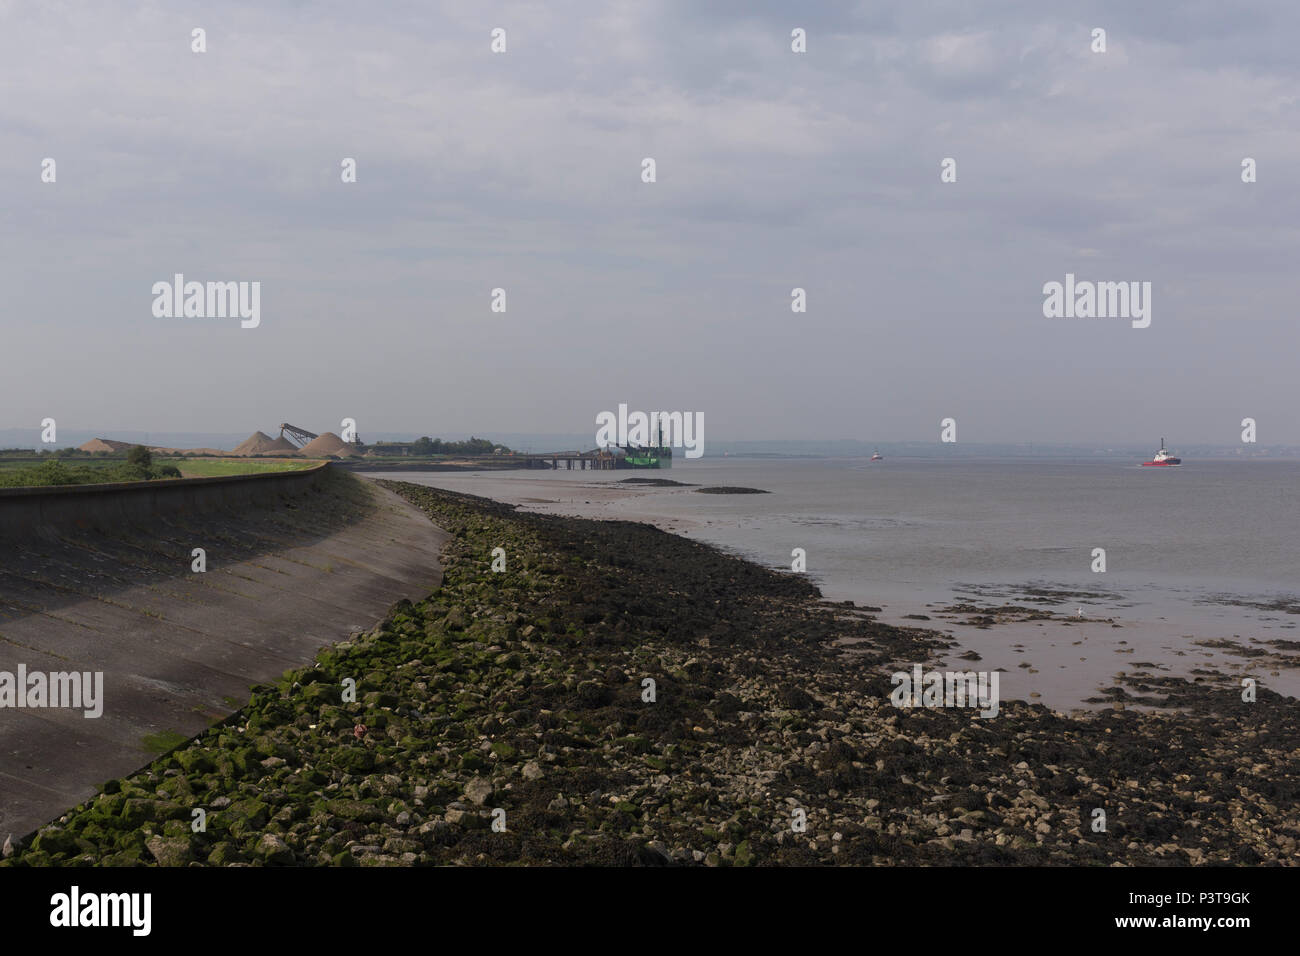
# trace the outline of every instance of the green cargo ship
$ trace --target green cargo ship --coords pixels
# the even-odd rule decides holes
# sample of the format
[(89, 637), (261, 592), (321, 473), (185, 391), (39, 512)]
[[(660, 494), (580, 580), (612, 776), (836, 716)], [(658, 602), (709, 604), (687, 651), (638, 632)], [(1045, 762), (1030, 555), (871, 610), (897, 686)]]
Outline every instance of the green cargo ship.
[(672, 449), (668, 447), (657, 447), (641, 448), (623, 447), (624, 454), (615, 459), (615, 467), (619, 469), (669, 469), (672, 465)]

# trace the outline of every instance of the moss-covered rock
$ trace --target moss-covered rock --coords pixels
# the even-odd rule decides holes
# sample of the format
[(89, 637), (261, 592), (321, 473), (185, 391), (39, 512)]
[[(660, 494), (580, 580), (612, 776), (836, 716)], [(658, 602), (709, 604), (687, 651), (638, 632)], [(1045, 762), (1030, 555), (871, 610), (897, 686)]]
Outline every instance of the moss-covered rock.
[(332, 816), (360, 823), (368, 823), (380, 820), (383, 816), (379, 809), (372, 804), (361, 800), (338, 798), (324, 801), (322, 806), (325, 811)]
[(295, 859), (293, 851), (280, 836), (270, 833), (265, 833), (259, 840), (254, 849), (254, 857), (266, 865), (290, 865), (294, 863)]
[(239, 836), (260, 831), (267, 825), (272, 811), (269, 803), (255, 798), (247, 798), (232, 803), (229, 807), (209, 816), (209, 829), (215, 822), (218, 829), (226, 829), (235, 836)]
[(59, 828), (48, 828), (39, 832), (31, 845), (32, 851), (42, 852), (54, 856), (69, 854), (74, 854), (79, 851), (75, 834), (65, 829)]
[(190, 838), (184, 837), (168, 838), (160, 835), (156, 835), (146, 840), (146, 847), (149, 853), (157, 863), (163, 866), (182, 866), (187, 864), (194, 858)]
[(207, 862), (212, 865), (223, 866), (238, 862), (245, 862), (247, 858), (242, 854), (235, 843), (228, 841), (223, 841), (218, 843), (212, 848), (207, 857)]

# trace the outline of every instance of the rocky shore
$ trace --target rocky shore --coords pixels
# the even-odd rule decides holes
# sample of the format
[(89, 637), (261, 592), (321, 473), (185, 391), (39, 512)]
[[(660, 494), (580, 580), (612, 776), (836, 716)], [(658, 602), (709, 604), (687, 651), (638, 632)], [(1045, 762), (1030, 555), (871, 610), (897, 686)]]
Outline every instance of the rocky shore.
[[(254, 693), (246, 708), (128, 778), (108, 782), (100, 794), (20, 843), (6, 865), (262, 864), (293, 865), (540, 864), (1244, 864), (1300, 862), (1300, 726), (1295, 701), (1262, 689), (1250, 704), (1236, 687), (1185, 687), (1201, 704), (1190, 714), (1108, 709), (1077, 720), (1025, 702), (1003, 701), (996, 717), (980, 718), (975, 709), (894, 707), (890, 672), (930, 662), (946, 643), (936, 632), (882, 625), (861, 608), (827, 604), (804, 577), (769, 570), (646, 525), (521, 513), (495, 502), (398, 482), (384, 482), (454, 535), (444, 550), (444, 585), (420, 604), (401, 602), (376, 627)], [(343, 700), (349, 679), (356, 682), (355, 702)], [(194, 832), (197, 809), (205, 811), (204, 831)]]

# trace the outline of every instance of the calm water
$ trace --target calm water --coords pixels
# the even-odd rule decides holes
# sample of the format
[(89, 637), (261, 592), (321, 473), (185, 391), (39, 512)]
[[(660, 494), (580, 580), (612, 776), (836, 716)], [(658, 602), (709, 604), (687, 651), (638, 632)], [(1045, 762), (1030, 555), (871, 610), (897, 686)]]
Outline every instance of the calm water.
[[(1300, 586), (1300, 462), (1212, 462), (1167, 469), (1142, 468), (1130, 462), (1039, 463), (1011, 462), (961, 463), (889, 460), (870, 464), (857, 461), (708, 462), (676, 468), (671, 475), (678, 480), (760, 487), (773, 493), (762, 496), (679, 495), (663, 502), (665, 510), (714, 521), (708, 537), (775, 563), (788, 564), (791, 547), (807, 549), (811, 572), (837, 593), (864, 595), (874, 588), (923, 596), (956, 591), (958, 583), (1021, 584), (1034, 581), (1119, 592), (1136, 601), (1163, 601), (1226, 592), (1246, 596), (1295, 595)], [(1106, 549), (1107, 572), (1092, 573), (1092, 548)]]

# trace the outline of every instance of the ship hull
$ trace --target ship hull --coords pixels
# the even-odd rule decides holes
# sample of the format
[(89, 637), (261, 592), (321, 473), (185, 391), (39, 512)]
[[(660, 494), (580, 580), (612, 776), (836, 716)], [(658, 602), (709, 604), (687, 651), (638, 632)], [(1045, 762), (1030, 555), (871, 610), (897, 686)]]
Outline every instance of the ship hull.
[(672, 465), (672, 457), (671, 450), (665, 448), (662, 452), (646, 454), (631, 454), (622, 456), (615, 459), (615, 469), (670, 469)]

